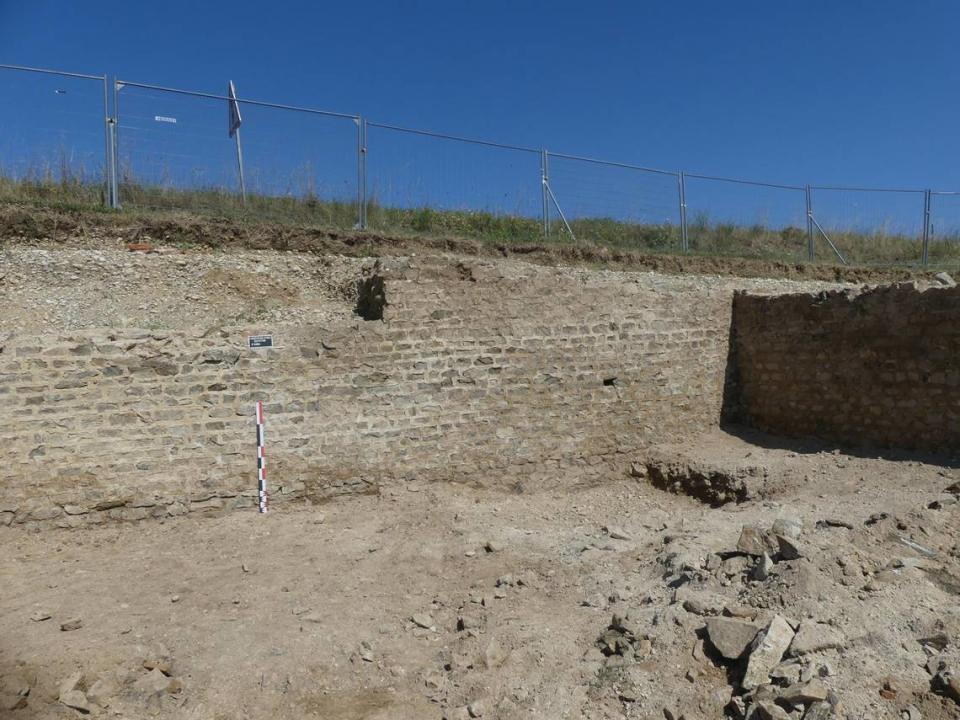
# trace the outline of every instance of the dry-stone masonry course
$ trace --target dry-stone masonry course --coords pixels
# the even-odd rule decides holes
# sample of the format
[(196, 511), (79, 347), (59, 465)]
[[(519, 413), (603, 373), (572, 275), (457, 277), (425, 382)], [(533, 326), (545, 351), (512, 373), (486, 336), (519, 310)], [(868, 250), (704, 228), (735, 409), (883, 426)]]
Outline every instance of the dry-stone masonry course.
[[(297, 321), (265, 328), (229, 327), (200, 330), (80, 330), (54, 335), (14, 335), (0, 353), (0, 391), (6, 410), (0, 420), (6, 460), (0, 468), (0, 524), (72, 526), (111, 520), (127, 521), (253, 506), (255, 492), (254, 401), (265, 401), (268, 483), (274, 503), (295, 497), (321, 498), (340, 493), (373, 491), (383, 481), (412, 479), (505, 484), (549, 482), (580, 475), (600, 477), (612, 467), (626, 471), (636, 452), (650, 443), (681, 438), (719, 422), (725, 389), (733, 282), (729, 279), (658, 279), (655, 275), (561, 270), (437, 259), (393, 262), (359, 277), (360, 287), (378, 303), (313, 324)], [(277, 348), (252, 350), (245, 346), (247, 333), (273, 331)], [(738, 281), (759, 289), (770, 281)]]
[(740, 419), (762, 430), (789, 436), (816, 436), (839, 444), (954, 452), (960, 445), (960, 287), (921, 290), (905, 285), (882, 287), (862, 292), (842, 291), (764, 297), (738, 292), (734, 302), (735, 349)]

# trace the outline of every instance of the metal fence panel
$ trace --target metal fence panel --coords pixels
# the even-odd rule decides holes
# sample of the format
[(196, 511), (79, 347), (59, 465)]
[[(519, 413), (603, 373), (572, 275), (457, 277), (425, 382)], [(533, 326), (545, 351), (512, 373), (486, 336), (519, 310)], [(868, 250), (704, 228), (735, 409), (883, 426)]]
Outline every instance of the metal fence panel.
[(553, 197), (548, 205), (551, 221), (548, 225), (551, 236), (562, 238), (565, 227), (557, 216), (561, 210), (577, 240), (590, 242), (624, 249), (662, 251), (681, 249), (679, 179), (677, 173), (550, 152), (547, 156), (547, 178)]
[(960, 261), (960, 192), (942, 192), (932, 191), (931, 196), (929, 261), (934, 264), (955, 263)]
[(805, 191), (802, 187), (742, 181), (735, 179), (686, 174), (685, 181), (689, 243), (691, 251), (704, 254), (715, 254), (795, 260), (807, 258), (807, 245)]
[(369, 122), (367, 133), (367, 221), (370, 227), (386, 230), (435, 232), (523, 242), (541, 239), (542, 206), (539, 150), (419, 131)]
[[(811, 190), (813, 216), (850, 264), (919, 264), (922, 259), (922, 244), (924, 220), (924, 190), (891, 190), (813, 186)], [(818, 259), (833, 258), (833, 252), (825, 245), (817, 244)], [(818, 243), (824, 238), (818, 234)]]
[(917, 264), (954, 262), (960, 259), (960, 192), (786, 185), (661, 170), (365, 121), (358, 116), (240, 98), (244, 160), (228, 131), (228, 97), (126, 81), (115, 82), (113, 117), (109, 119), (107, 77), (0, 64), (0, 199), (116, 204), (117, 197), (127, 206), (239, 212), (262, 219), (348, 226), (369, 224), (380, 229), (479, 236), (504, 242), (574, 241), (645, 250), (688, 250), (703, 253), (864, 264)]
[[(225, 96), (208, 96), (121, 82), (117, 83), (117, 139), (121, 204), (142, 207), (181, 208), (238, 212), (244, 205), (240, 192), (237, 146), (228, 133), (228, 102)], [(352, 227), (357, 222), (357, 123), (351, 116), (332, 116), (306, 110), (275, 107), (240, 99), (242, 151), (248, 210), (265, 219), (292, 219), (304, 222), (325, 222)]]
[(16, 199), (55, 200), (85, 204), (100, 204), (104, 199), (107, 164), (105, 160), (105, 138), (104, 77), (0, 66), (0, 196)]

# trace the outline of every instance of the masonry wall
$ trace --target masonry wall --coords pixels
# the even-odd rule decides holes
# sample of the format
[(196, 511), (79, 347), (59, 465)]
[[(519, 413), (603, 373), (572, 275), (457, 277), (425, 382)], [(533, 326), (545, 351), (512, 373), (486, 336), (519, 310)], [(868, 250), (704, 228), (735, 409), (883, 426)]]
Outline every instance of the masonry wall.
[(792, 436), (814, 436), (842, 444), (953, 452), (960, 446), (960, 288), (917, 290), (908, 285), (878, 288), (860, 294), (839, 292), (761, 297), (738, 292), (734, 302), (735, 351), (738, 382), (740, 419), (761, 430)]
[[(547, 271), (504, 276), (493, 264), (471, 268), (442, 263), (382, 270), (387, 303), (381, 320), (351, 319), (326, 325), (215, 329), (202, 334), (119, 330), (11, 339), (0, 353), (0, 441), (5, 449), (0, 471), (0, 523), (74, 525), (252, 506), (255, 494), (254, 401), (265, 401), (268, 481), (275, 504), (296, 497), (323, 498), (337, 493), (373, 491), (380, 483), (412, 478), (503, 485), (573, 482), (628, 468), (635, 452), (652, 441), (673, 440), (718, 423), (723, 395), (731, 306), (729, 289), (670, 294), (638, 284), (625, 275), (583, 274), (575, 283)], [(254, 350), (244, 347), (247, 332), (272, 330), (279, 348)]]

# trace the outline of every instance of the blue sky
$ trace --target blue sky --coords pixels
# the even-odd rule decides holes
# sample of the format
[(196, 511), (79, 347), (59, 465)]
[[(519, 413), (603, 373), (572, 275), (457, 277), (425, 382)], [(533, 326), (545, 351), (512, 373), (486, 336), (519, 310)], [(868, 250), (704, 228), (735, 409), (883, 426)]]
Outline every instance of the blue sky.
[(231, 2), (73, 3), (44, 0), (0, 0), (0, 62), (77, 70), (218, 93), (232, 77), (241, 95), (365, 115), (372, 119), (651, 166), (782, 182), (960, 189), (957, 76), (960, 65), (960, 5), (949, 2), (684, 2), (448, 2), (348, 3)]

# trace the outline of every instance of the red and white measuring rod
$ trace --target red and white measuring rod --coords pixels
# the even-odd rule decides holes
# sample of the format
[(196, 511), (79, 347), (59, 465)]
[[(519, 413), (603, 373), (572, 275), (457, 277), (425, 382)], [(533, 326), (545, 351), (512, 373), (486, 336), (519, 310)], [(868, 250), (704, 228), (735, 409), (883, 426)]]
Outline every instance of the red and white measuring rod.
[(257, 401), (256, 406), (257, 455), (258, 491), (258, 501), (259, 513), (266, 513), (268, 504), (265, 475), (265, 448), (264, 433), (265, 425), (262, 401)]

